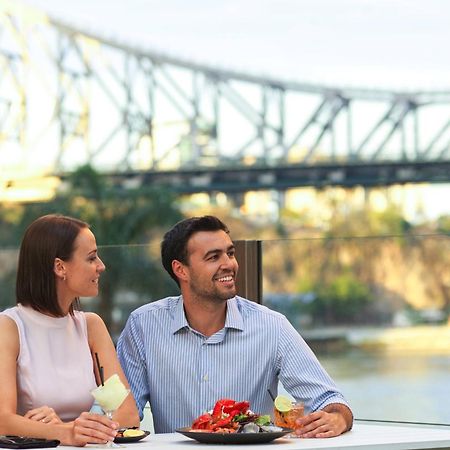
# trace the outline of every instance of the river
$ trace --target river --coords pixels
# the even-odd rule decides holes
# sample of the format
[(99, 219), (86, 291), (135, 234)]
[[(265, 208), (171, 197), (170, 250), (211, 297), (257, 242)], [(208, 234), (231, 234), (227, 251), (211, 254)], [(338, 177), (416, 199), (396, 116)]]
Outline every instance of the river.
[(359, 350), (354, 350), (334, 355), (318, 355), (319, 359), (341, 389), (353, 408), (355, 418), (362, 419), (376, 419), (450, 424), (450, 355), (405, 354), (368, 352)]

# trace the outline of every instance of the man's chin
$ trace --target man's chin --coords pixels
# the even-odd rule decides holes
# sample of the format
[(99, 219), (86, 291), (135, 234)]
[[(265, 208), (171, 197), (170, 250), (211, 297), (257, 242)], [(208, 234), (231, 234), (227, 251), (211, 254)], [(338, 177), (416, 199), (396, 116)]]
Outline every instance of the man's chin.
[(236, 296), (236, 290), (230, 290), (226, 292), (218, 292), (216, 296), (217, 301), (220, 302), (225, 302), (230, 299)]
[(236, 296), (236, 289), (231, 289), (233, 290), (230, 290), (222, 296), (222, 298), (226, 298), (226, 300), (230, 299)]

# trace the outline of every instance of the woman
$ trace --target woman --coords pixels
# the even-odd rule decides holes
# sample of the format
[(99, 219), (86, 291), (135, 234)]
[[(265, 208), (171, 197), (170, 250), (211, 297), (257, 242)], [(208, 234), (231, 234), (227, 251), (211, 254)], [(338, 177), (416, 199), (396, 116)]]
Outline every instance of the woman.
[(75, 310), (80, 296), (97, 296), (99, 278), (105, 267), (97, 254), (96, 239), (87, 224), (79, 220), (59, 215), (46, 215), (34, 221), (27, 229), (20, 248), (16, 288), (17, 305), (0, 314), (0, 341), (3, 347), (0, 356), (0, 434), (17, 435), (60, 440), (63, 445), (82, 446), (88, 443), (101, 443), (113, 439), (119, 426), (139, 426), (139, 418), (133, 397), (129, 395), (115, 414), (113, 422), (105, 416), (88, 412), (93, 404), (93, 398), (90, 393), (100, 382), (97, 366), (94, 362), (96, 352), (103, 367), (105, 379), (116, 372), (128, 388), (128, 383), (119, 364), (113, 344), (102, 318), (93, 313), (85, 313)]

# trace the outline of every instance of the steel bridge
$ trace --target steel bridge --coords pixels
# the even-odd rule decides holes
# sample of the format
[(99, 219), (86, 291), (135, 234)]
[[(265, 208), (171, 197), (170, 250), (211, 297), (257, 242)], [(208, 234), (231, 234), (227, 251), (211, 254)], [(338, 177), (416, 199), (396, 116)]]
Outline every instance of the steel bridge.
[(322, 86), (247, 74), (187, 61), (75, 27), (19, 3), (5, 1), (0, 8), (0, 174), (31, 173), (65, 175), (79, 165), (89, 164), (123, 184), (151, 183), (168, 184), (183, 192), (219, 191), (234, 192), (256, 189), (286, 189), (297, 186), (376, 186), (400, 183), (450, 182), (450, 91), (396, 91)]

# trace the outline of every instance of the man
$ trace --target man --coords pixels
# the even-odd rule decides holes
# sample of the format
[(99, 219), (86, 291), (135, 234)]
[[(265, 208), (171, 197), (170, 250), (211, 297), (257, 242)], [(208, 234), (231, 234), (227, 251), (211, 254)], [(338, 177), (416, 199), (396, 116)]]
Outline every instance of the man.
[(119, 358), (129, 382), (141, 415), (146, 402), (150, 402), (156, 433), (173, 432), (176, 428), (190, 425), (193, 419), (212, 407), (219, 398), (227, 398), (249, 401), (252, 410), (261, 414), (270, 414), (273, 410), (273, 402), (269, 393), (276, 394), (279, 380), (291, 395), (304, 402), (310, 413), (299, 421), (297, 433), (304, 437), (333, 437), (348, 430), (352, 427), (353, 416), (344, 398), (304, 341), (283, 315), (236, 295), (236, 277), (238, 270), (234, 246), (227, 227), (216, 217), (204, 216), (183, 220), (165, 234), (161, 247), (162, 262), (165, 268), (181, 289), (181, 296), (167, 298), (142, 306), (131, 314), (118, 342)]

